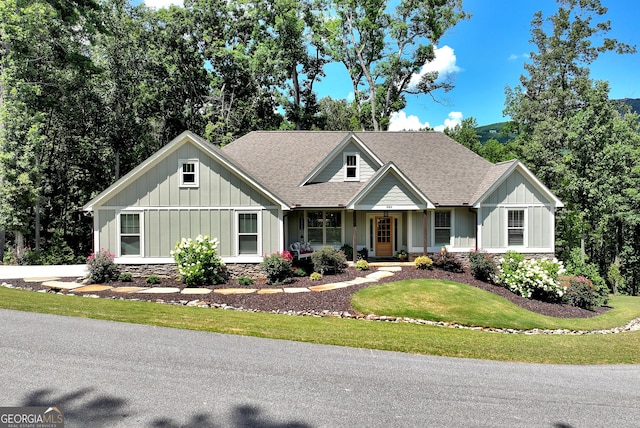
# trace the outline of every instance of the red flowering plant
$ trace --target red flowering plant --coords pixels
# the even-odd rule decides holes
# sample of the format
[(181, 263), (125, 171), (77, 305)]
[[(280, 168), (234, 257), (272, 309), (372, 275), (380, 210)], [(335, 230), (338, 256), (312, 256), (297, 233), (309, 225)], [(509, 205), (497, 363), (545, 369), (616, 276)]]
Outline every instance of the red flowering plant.
[(293, 274), (293, 268), (292, 263), (293, 255), (288, 251), (283, 251), (282, 253), (276, 252), (264, 257), (260, 268), (267, 274), (267, 283), (272, 285), (279, 284), (283, 284), (291, 282)]
[(99, 252), (90, 254), (87, 259), (87, 266), (91, 282), (98, 283), (110, 282), (113, 280), (118, 278), (119, 270), (114, 261), (115, 256), (102, 248)]

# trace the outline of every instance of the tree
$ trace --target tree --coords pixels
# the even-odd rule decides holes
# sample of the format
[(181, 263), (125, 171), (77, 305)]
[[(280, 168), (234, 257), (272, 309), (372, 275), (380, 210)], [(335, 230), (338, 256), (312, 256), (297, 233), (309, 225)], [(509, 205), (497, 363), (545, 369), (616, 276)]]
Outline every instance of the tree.
[[(638, 131), (637, 118), (621, 115), (618, 106), (609, 101), (609, 88), (606, 82), (595, 82), (590, 78), (589, 66), (602, 53), (612, 51), (621, 54), (635, 52), (635, 47), (602, 36), (610, 30), (610, 21), (593, 22), (607, 13), (598, 0), (558, 0), (559, 8), (556, 14), (544, 21), (541, 12), (536, 13), (532, 22), (532, 40), (538, 51), (531, 54), (531, 62), (524, 66), (529, 75), (520, 77), (522, 87), (507, 88), (506, 113), (510, 115), (519, 134), (517, 147), (519, 156), (566, 205), (557, 218), (559, 236), (556, 242), (561, 255), (566, 255), (574, 248), (580, 246), (592, 260), (599, 260), (602, 274), (619, 254), (623, 271), (632, 277), (630, 283), (639, 284), (640, 272), (630, 266), (638, 259), (640, 240), (627, 238), (640, 232), (636, 227), (632, 208), (621, 211), (622, 207), (632, 207), (632, 189), (640, 183), (634, 180), (632, 172), (637, 164)], [(545, 32), (545, 21), (551, 24), (549, 32)]]
[(471, 117), (462, 120), (461, 123), (457, 124), (452, 128), (445, 128), (444, 133), (468, 149), (473, 149), (478, 144), (480, 144), (480, 138), (476, 131), (477, 126), (477, 122), (475, 118)]
[(356, 105), (363, 114), (365, 102), (373, 130), (387, 129), (390, 114), (400, 109), (405, 105), (404, 93), (429, 94), (440, 88), (451, 89), (450, 82), (437, 82), (437, 73), (425, 73), (416, 84), (411, 79), (420, 72), (421, 67), (435, 58), (434, 48), (448, 29), (467, 16), (462, 10), (462, 0), (401, 0), (393, 12), (388, 12), (388, 0), (327, 0), (325, 20), (328, 31), (327, 40), (328, 50), (334, 59), (344, 64), (350, 74)]

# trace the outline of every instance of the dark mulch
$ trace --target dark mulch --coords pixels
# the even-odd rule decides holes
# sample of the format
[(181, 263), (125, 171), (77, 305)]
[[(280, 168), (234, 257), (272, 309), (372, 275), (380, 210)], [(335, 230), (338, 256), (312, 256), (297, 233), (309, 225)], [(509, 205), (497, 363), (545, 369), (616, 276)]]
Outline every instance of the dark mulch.
[[(394, 272), (393, 276), (381, 279), (377, 282), (320, 292), (264, 294), (243, 294), (225, 295), (216, 293), (206, 295), (160, 294), (125, 294), (108, 291), (92, 293), (104, 297), (122, 298), (166, 302), (177, 301), (200, 300), (209, 304), (224, 304), (237, 308), (268, 312), (274, 311), (285, 312), (320, 312), (324, 311), (357, 313), (351, 305), (350, 300), (353, 293), (370, 285), (409, 279), (426, 278), (448, 280), (471, 285), (501, 296), (525, 309), (548, 316), (564, 318), (586, 318), (595, 316), (608, 310), (608, 308), (598, 308), (595, 312), (567, 305), (554, 304), (523, 298), (502, 287), (476, 280), (470, 273), (452, 273), (437, 269), (431, 270), (417, 270), (410, 266), (406, 266), (399, 272)], [(371, 271), (360, 271), (350, 268), (337, 275), (326, 275), (319, 281), (312, 281), (307, 277), (294, 279), (287, 287), (304, 287), (346, 281), (369, 274), (377, 268), (373, 267)], [(256, 280), (252, 286), (239, 286), (235, 280), (230, 280), (228, 283), (207, 288), (269, 288), (265, 280)], [(135, 286), (148, 287), (144, 278), (134, 278), (134, 282), (113, 282), (111, 286)], [(174, 278), (162, 278), (161, 283), (154, 286), (183, 288), (185, 286)], [(43, 287), (38, 283), (26, 283), (20, 280), (11, 281), (16, 287), (39, 289)]]

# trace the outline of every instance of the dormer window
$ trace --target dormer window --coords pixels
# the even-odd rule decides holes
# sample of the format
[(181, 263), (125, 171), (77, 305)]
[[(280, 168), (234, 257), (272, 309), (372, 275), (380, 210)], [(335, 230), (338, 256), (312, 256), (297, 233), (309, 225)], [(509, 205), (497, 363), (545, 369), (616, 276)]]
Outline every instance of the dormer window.
[(180, 160), (179, 163), (180, 187), (199, 187), (199, 161), (196, 159), (190, 159), (188, 160)]
[(359, 153), (344, 153), (344, 169), (345, 173), (344, 180), (347, 181), (360, 181), (359, 174), (359, 157), (360, 159)]

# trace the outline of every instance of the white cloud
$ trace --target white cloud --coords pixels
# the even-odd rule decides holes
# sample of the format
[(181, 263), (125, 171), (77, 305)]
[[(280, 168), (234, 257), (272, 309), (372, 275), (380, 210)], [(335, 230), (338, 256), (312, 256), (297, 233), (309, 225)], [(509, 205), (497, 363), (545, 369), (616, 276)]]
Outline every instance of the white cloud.
[(456, 65), (456, 57), (452, 48), (446, 45), (441, 48), (435, 47), (435, 59), (430, 62), (426, 62), (421, 68), (419, 73), (413, 75), (410, 82), (410, 86), (416, 86), (423, 75), (429, 72), (438, 71), (438, 80), (444, 79), (447, 75), (458, 72), (462, 69)]
[(150, 8), (157, 9), (167, 8), (172, 5), (177, 5), (175, 6), (183, 7), (183, 0), (144, 0), (145, 5)]
[(355, 95), (353, 91), (351, 91), (347, 96), (346, 100), (349, 102), (353, 102), (355, 99)]
[(434, 131), (443, 132), (447, 128), (454, 128), (455, 126), (460, 124), (463, 118), (463, 114), (460, 112), (450, 112), (447, 119), (444, 120), (444, 124), (434, 127)]
[(404, 130), (409, 131), (418, 130), (430, 127), (429, 122), (421, 123), (418, 117), (414, 115), (407, 116), (404, 111), (393, 112), (390, 118), (389, 131), (402, 131)]
[[(418, 117), (414, 115), (407, 116), (406, 112), (402, 111), (392, 113), (390, 118), (389, 131), (416, 131), (431, 127), (431, 125), (427, 122), (422, 123)], [(443, 124), (435, 126), (433, 129), (438, 132), (442, 132), (447, 128), (452, 128), (461, 123), (463, 118), (462, 112), (450, 112), (445, 120)]]
[(515, 54), (511, 54), (508, 59), (511, 61), (517, 60), (519, 58), (526, 59), (524, 60), (529, 59), (530, 56), (529, 53), (524, 53), (520, 55)]

